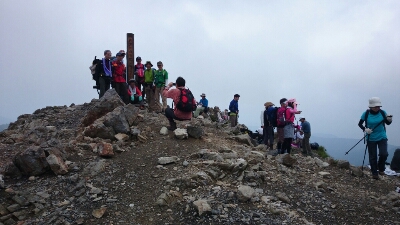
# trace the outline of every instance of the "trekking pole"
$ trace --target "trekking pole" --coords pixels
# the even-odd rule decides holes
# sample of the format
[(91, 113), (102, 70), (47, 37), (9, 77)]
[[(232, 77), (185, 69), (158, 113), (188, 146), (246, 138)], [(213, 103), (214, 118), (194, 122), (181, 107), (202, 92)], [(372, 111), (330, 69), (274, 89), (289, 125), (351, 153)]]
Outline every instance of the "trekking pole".
[(367, 138), (367, 143), (365, 149), (363, 161), (362, 168), (362, 172), (364, 168), (364, 166), (365, 158), (368, 146), (369, 136), (369, 134)]
[[(365, 137), (369, 134), (365, 134), (355, 145), (348, 150), (345, 154), (346, 155), (356, 146), (363, 140), (365, 141)], [(375, 126), (372, 130), (376, 129), (380, 124), (384, 122), (384, 120), (383, 120)], [(369, 139), (369, 137), (367, 137), (367, 142)]]

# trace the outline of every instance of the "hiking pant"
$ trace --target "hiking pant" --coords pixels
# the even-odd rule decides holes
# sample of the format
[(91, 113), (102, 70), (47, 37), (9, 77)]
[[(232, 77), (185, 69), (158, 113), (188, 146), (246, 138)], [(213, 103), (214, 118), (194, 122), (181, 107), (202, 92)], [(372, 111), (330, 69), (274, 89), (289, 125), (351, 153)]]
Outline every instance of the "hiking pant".
[(139, 96), (137, 95), (135, 95), (134, 98), (133, 102), (131, 98), (129, 102), (132, 104), (138, 104), (142, 105), (143, 103), (143, 101), (139, 101)]
[(282, 145), (281, 154), (284, 154), (285, 152), (289, 154), (290, 154), (291, 150), (291, 146), (293, 139), (294, 138), (284, 138), (283, 144)]
[[(369, 162), (371, 167), (371, 171), (373, 175), (378, 175), (378, 169), (380, 173), (385, 171), (385, 163), (387, 159), (388, 155), (387, 146), (387, 139), (383, 139), (379, 141), (368, 141), (367, 144), (369, 156)], [(377, 147), (379, 150), (379, 159), (377, 162)]]
[(303, 153), (309, 154), (311, 153), (311, 149), (309, 141), (311, 136), (311, 133), (304, 133), (304, 136), (302, 141), (302, 145)]
[(191, 120), (189, 119), (181, 119), (177, 117), (174, 113), (174, 110), (171, 108), (166, 108), (165, 111), (165, 115), (169, 121), (171, 123), (175, 123), (174, 119), (175, 120), (182, 121), (187, 120)]
[(142, 97), (144, 100), (145, 96), (144, 84), (143, 81), (144, 83), (144, 79), (143, 77), (141, 78), (138, 76), (136, 76), (137, 85), (138, 89), (142, 92)]
[(145, 84), (144, 88), (145, 90), (144, 94), (145, 93), (147, 97), (146, 96), (146, 101), (148, 105), (149, 111), (153, 111), (155, 109), (154, 105), (155, 101), (154, 98), (153, 85), (149, 84)]
[(106, 91), (110, 89), (110, 84), (111, 78), (106, 76), (100, 76), (99, 79), (100, 90), (99, 97), (100, 98), (104, 95)]
[[(165, 87), (163, 86), (161, 87), (156, 87), (155, 92), (155, 101), (156, 103), (162, 111), (166, 111), (165, 110), (167, 107), (167, 98), (162, 95), (162, 93)], [(161, 95), (162, 104), (160, 104), (160, 97)]]
[(231, 127), (235, 127), (237, 124), (237, 115), (230, 115), (230, 119)]
[(127, 103), (128, 105), (129, 101), (127, 89), (127, 84), (124, 82), (116, 82), (114, 83), (115, 89), (116, 91), (126, 105)]
[(284, 132), (283, 127), (279, 127), (277, 128), (278, 142), (277, 146), (278, 152), (281, 148), (282, 150), (282, 144), (284, 140)]
[(268, 145), (268, 139), (269, 141), (269, 147), (270, 145), (272, 149), (272, 147), (274, 142), (274, 127), (272, 126), (264, 126), (263, 131), (263, 136), (264, 144), (267, 145)]
[(197, 118), (198, 117), (200, 113), (204, 112), (204, 110), (205, 108), (200, 106), (198, 107), (197, 107), (194, 113), (194, 117)]

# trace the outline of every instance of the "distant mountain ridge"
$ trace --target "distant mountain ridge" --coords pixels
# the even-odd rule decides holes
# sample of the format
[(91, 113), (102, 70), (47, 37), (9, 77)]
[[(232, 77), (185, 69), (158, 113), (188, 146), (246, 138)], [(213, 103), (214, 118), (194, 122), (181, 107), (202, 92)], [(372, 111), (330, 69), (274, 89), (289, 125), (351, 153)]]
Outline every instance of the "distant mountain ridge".
[[(324, 146), (327, 150), (328, 154), (335, 159), (341, 159), (348, 160), (352, 165), (361, 166), (363, 161), (365, 149), (365, 145), (363, 141), (362, 141), (355, 147), (346, 155), (345, 154), (348, 150), (356, 144), (360, 139), (342, 138), (330, 138), (326, 137), (312, 136), (309, 142), (316, 142), (320, 145)], [(392, 159), (394, 152), (399, 146), (390, 145), (390, 139), (388, 145), (388, 151), (389, 155), (386, 162), (390, 163)], [(364, 166), (369, 164), (368, 151), (365, 158)]]

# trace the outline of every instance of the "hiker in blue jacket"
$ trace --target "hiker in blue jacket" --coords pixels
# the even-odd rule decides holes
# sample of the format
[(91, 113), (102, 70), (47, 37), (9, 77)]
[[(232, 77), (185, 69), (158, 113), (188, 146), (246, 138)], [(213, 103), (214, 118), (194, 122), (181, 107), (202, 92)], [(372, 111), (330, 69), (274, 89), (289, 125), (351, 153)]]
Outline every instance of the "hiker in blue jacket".
[[(378, 174), (383, 176), (385, 169), (385, 163), (387, 159), (388, 155), (387, 146), (387, 137), (386, 133), (385, 124), (390, 125), (392, 122), (392, 116), (387, 114), (384, 110), (380, 110), (382, 106), (380, 98), (376, 97), (369, 98), (369, 110), (365, 111), (362, 115), (358, 125), (366, 134), (367, 140), (367, 145), (369, 156), (369, 162), (371, 167), (372, 179), (379, 179)], [(377, 147), (379, 150), (379, 160), (377, 160)], [(365, 126), (362, 125), (365, 121)]]
[(231, 124), (231, 127), (235, 127), (237, 124), (237, 120), (239, 111), (238, 106), (238, 101), (240, 97), (240, 95), (235, 93), (234, 98), (230, 103), (229, 106), (229, 116)]

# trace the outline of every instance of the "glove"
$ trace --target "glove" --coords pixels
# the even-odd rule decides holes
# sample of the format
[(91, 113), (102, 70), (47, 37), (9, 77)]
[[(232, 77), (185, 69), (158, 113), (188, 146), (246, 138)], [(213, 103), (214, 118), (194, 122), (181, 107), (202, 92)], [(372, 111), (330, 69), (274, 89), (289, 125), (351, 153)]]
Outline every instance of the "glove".
[(392, 116), (387, 116), (386, 118), (389, 123), (393, 122), (392, 121)]
[(372, 129), (368, 128), (364, 128), (366, 129), (364, 130), (367, 134), (371, 134), (373, 132)]
[(139, 96), (138, 100), (139, 98), (139, 101), (142, 101), (142, 96)]
[(134, 101), (134, 95), (131, 95), (131, 101)]

